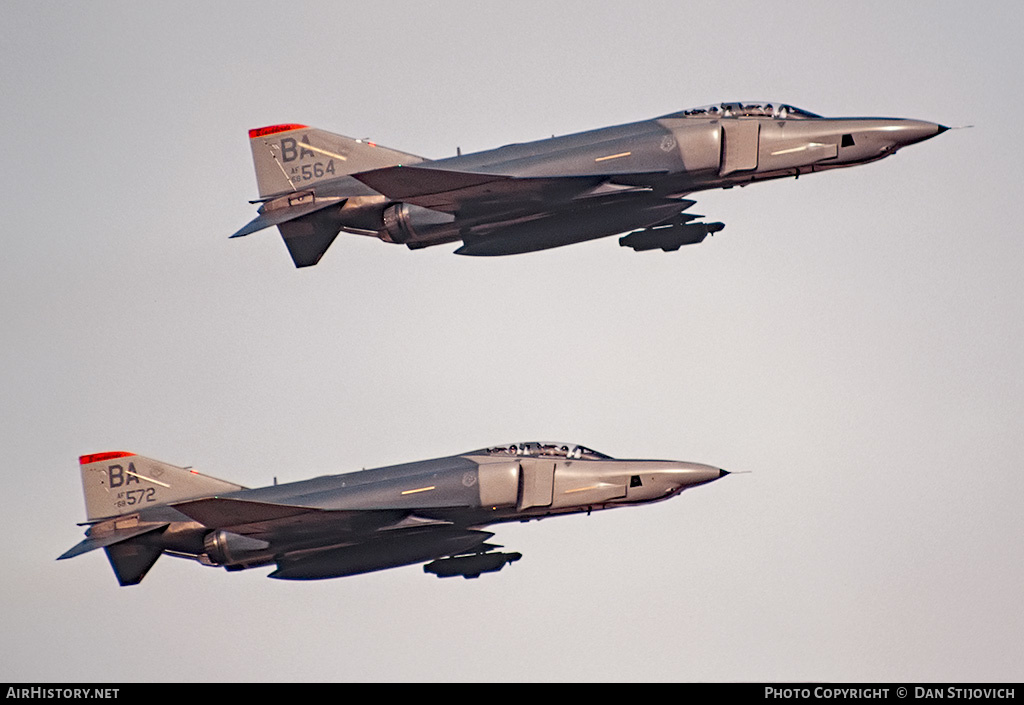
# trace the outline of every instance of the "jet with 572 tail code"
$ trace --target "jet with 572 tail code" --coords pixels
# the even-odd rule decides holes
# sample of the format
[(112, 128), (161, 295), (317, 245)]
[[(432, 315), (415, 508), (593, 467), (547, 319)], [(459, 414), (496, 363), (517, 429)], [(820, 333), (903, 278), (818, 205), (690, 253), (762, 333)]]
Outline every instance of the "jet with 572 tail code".
[(58, 558), (68, 559), (103, 547), (121, 586), (138, 584), (161, 555), (166, 554), (233, 571), (275, 565), (268, 577), (289, 580), (312, 580), (341, 577), (424, 562), (423, 571), (442, 577), (477, 578), (481, 573), (497, 571), (522, 557), (520, 553), (499, 551), (487, 526), (661, 501), (729, 474), (720, 468), (691, 462), (652, 460), (620, 460), (576, 444), (532, 442), (495, 446), (453, 456), (252, 489), (128, 452), (112, 451), (79, 457), (87, 514), (86, 538)]

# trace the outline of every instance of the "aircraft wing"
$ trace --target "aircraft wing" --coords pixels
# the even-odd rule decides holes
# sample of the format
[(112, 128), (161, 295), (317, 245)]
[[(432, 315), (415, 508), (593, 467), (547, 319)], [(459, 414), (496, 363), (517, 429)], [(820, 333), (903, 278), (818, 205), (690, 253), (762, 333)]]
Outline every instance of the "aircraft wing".
[(208, 497), (175, 504), (173, 508), (209, 528), (219, 528), (257, 523), (272, 522), (318, 511), (308, 507), (216, 497)]
[(543, 202), (571, 199), (576, 195), (587, 193), (609, 183), (628, 189), (644, 190), (643, 178), (647, 174), (630, 174), (539, 177), (522, 177), (474, 172), (457, 171), (415, 166), (392, 166), (351, 175), (356, 179), (390, 199), (444, 212), (453, 213), (502, 203)]
[(306, 537), (329, 533), (357, 542), (369, 540), (375, 532), (387, 530), (422, 529), (449, 525), (449, 522), (418, 516), (414, 512), (379, 509), (350, 511), (218, 497), (210, 497), (177, 503), (173, 508), (210, 529), (227, 530), (257, 536), (270, 534), (279, 536)]
[(250, 545), (261, 551), (270, 547), (269, 541), (287, 536), (293, 542), (315, 537), (333, 536), (336, 542), (333, 546), (285, 552), (272, 558), (278, 567), (267, 577), (289, 580), (307, 580), (335, 577), (430, 561), (423, 570), (441, 577), (460, 576), (471, 578), (497, 570), (520, 558), (521, 554), (495, 552), (496, 546), (486, 542), (494, 533), (452, 525), (449, 521), (418, 515), (415, 510), (374, 509), (356, 510), (333, 509), (220, 497), (209, 497), (175, 504), (173, 508), (212, 529), (237, 530), (245, 535), (219, 533), (218, 540), (234, 544), (243, 551)]

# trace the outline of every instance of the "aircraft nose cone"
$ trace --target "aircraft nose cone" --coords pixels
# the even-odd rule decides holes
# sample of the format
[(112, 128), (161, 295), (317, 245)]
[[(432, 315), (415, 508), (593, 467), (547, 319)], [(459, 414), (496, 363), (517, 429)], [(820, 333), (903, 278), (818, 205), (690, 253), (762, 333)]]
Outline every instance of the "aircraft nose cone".
[(726, 476), (729, 472), (713, 466), (704, 464), (687, 462), (678, 462), (671, 465), (668, 469), (669, 473), (666, 478), (670, 478), (670, 483), (680, 488), (697, 486), (712, 482)]
[(932, 122), (916, 120), (903, 120), (889, 129), (898, 147), (914, 144), (931, 138), (949, 129), (948, 127)]

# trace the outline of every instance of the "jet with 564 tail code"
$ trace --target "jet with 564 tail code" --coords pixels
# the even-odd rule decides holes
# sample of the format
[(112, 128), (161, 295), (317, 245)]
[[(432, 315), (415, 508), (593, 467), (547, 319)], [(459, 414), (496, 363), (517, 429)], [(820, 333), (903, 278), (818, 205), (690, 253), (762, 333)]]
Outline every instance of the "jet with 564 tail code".
[(786, 104), (737, 102), (698, 107), (653, 119), (436, 160), (428, 159), (299, 124), (281, 124), (249, 130), (259, 192), (259, 215), (231, 237), (243, 236), (277, 225), (296, 267), (315, 266), (340, 232), (367, 236), (416, 249), (461, 241), (456, 254), (478, 256), (508, 255), (542, 250), (623, 233), (619, 245), (637, 250), (677, 250), (722, 230), (724, 225), (690, 212), (689, 194), (874, 162), (949, 129), (933, 122), (893, 118), (828, 118)]

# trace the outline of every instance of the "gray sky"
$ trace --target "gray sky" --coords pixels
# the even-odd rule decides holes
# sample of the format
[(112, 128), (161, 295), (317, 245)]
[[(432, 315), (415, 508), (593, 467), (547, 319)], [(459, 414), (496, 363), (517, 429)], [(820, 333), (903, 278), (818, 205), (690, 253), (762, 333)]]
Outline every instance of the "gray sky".
[[(82, 3), (7, 1), (0, 24), (0, 206), (4, 215), (0, 284), (0, 440), (6, 467), (1, 503), (5, 609), (0, 610), (0, 681), (267, 680), (644, 680), (1017, 681), (1024, 680), (1022, 527), (1024, 256), (1019, 223), (1024, 12), (1018, 3), (740, 2)], [(256, 191), (246, 129), (296, 121), (434, 158), (641, 119), (711, 102), (736, 99), (784, 101), (824, 115), (910, 117), (975, 128), (948, 133), (877, 164), (699, 196), (696, 211), (728, 224), (716, 237), (673, 254), (626, 251), (613, 239), (495, 260), (455, 257), (452, 245), (415, 252), (366, 238), (341, 235), (317, 267), (297, 272), (274, 230), (230, 242), (226, 237), (253, 216)], [(84, 515), (77, 456), (126, 449), (252, 486), (456, 453), (491, 444), (533, 439), (568, 439), (616, 456), (682, 459), (747, 471), (659, 505), (498, 527), (496, 540), (525, 557), (504, 571), (475, 581), (434, 579), (417, 567), (306, 584), (267, 580), (265, 568), (236, 574), (164, 557), (137, 588), (120, 589), (101, 551), (58, 563), (53, 559), (80, 539)]]

